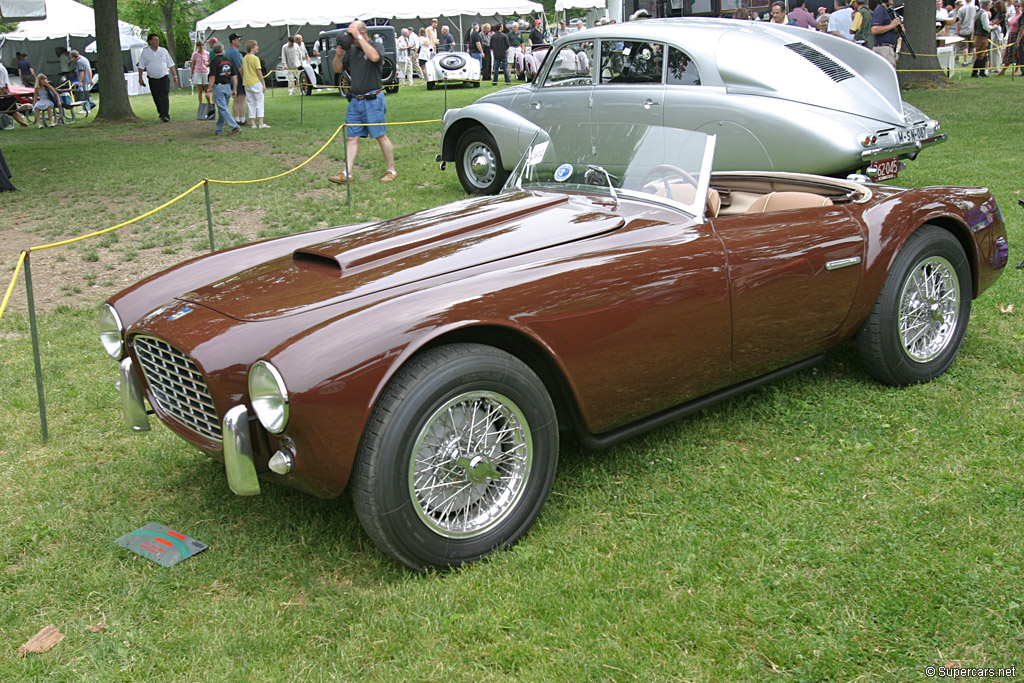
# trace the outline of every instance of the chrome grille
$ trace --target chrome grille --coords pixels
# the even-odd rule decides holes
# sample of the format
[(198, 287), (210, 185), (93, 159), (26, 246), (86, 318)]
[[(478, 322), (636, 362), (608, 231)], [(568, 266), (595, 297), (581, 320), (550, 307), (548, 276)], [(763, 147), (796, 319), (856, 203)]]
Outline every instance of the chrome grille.
[(161, 410), (182, 424), (203, 436), (218, 442), (222, 440), (221, 428), (215, 408), (202, 374), (189, 356), (167, 343), (154, 337), (140, 335), (133, 338), (132, 343), (149, 386), (152, 399), (158, 404)]

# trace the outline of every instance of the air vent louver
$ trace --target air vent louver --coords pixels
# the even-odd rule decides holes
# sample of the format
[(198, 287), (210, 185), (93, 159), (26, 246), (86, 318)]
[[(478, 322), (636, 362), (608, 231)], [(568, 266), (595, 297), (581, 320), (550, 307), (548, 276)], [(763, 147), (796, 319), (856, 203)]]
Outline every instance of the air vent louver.
[(840, 82), (854, 77), (854, 74), (825, 54), (806, 44), (802, 43), (791, 43), (784, 46), (803, 57), (816, 66), (831, 78), (834, 82)]

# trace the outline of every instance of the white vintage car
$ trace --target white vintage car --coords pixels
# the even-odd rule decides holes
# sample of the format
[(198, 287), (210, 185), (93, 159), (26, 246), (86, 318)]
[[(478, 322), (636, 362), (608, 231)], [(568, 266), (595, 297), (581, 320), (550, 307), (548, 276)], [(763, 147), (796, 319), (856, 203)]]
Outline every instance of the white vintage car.
[(696, 130), (718, 136), (715, 170), (787, 171), (839, 176), (865, 171), (881, 180), (895, 177), (904, 162), (915, 157), (925, 147), (945, 140), (938, 122), (902, 100), (895, 70), (878, 54), (836, 36), (795, 27), (724, 19), (689, 18), (648, 20), (609, 25), (564, 36), (553, 45), (533, 82), (490, 93), (471, 106), (446, 112), (439, 163), (455, 162), (464, 189), (477, 195), (497, 192), (538, 128), (546, 129), (557, 123), (642, 123)]
[(481, 63), (466, 52), (443, 52), (435, 55), (425, 66), (426, 84), (428, 90), (439, 88), (469, 85), (479, 88), (481, 79)]

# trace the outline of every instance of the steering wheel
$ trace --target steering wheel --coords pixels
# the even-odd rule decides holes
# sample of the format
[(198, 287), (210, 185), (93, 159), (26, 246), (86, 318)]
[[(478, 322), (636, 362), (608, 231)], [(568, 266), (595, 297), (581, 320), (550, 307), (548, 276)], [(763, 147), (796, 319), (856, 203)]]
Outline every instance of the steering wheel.
[(652, 177), (663, 176), (667, 182), (667, 178), (671, 175), (677, 175), (681, 177), (688, 183), (697, 188), (699, 182), (688, 172), (675, 166), (666, 164), (661, 164), (653, 167), (645, 173), (640, 182), (641, 186), (645, 185), (650, 181)]

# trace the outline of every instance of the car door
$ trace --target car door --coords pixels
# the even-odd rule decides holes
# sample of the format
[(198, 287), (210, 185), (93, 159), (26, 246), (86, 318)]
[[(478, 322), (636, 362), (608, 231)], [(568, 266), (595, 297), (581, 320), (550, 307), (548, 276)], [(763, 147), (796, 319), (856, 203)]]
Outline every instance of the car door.
[(561, 45), (558, 54), (549, 54), (545, 60), (545, 71), (531, 92), (525, 112), (517, 112), (542, 128), (561, 123), (588, 123), (591, 116), (591, 95), (593, 88), (594, 47), (592, 41), (578, 41)]
[(755, 109), (737, 105), (737, 96), (728, 95), (724, 86), (710, 84), (701, 72), (700, 65), (684, 47), (669, 45), (664, 100), (664, 125), (697, 131), (717, 136), (714, 170), (773, 170), (771, 157), (753, 130), (761, 130), (764, 126)]
[(623, 40), (611, 38), (600, 40), (600, 66), (593, 92), (591, 120), (596, 123), (642, 123), (652, 125), (664, 125), (664, 88), (665, 44), (642, 40)]
[(713, 218), (712, 223), (725, 247), (728, 260), (733, 331), (732, 360), (736, 375), (753, 376), (815, 354), (829, 347), (831, 338), (845, 320), (861, 279), (865, 235), (860, 225), (843, 206), (825, 206), (814, 208)]

